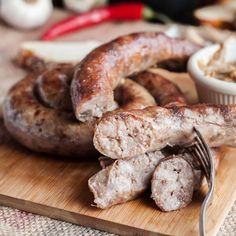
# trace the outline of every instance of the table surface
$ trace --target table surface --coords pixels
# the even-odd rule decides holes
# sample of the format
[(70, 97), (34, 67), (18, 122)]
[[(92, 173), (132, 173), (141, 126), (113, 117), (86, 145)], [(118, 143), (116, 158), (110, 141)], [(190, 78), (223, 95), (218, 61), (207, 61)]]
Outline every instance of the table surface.
[[(107, 233), (83, 227), (60, 221), (55, 220), (45, 217), (6, 207), (0, 207), (0, 235), (30, 235), (34, 234), (41, 235), (51, 235), (55, 234), (60, 235), (86, 235), (112, 235)], [(0, 44), (0, 80), (1, 84), (0, 89), (0, 103), (10, 86), (18, 80), (23, 77), (25, 72), (13, 65), (12, 60), (16, 54), (22, 41), (37, 40), (47, 26), (39, 29), (28, 32), (22, 32), (10, 28), (2, 22), (0, 22), (0, 33), (1, 37)], [(160, 25), (143, 22), (127, 22), (125, 23), (105, 23), (101, 25), (62, 37), (57, 40), (66, 41), (80, 41), (90, 39), (95, 39), (103, 41), (109, 41), (115, 37), (123, 34), (137, 31), (160, 30), (164, 29), (164, 27)], [(236, 231), (236, 202), (233, 207), (220, 230), (219, 235), (235, 235)], [(56, 10), (50, 20), (48, 25), (57, 20), (65, 17), (69, 13)]]

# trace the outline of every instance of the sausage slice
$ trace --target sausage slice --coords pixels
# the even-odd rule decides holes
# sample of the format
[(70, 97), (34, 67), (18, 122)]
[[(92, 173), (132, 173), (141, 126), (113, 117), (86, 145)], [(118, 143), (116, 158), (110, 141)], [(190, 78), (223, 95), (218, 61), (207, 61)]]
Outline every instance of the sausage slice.
[(151, 186), (152, 195), (151, 196), (155, 202), (158, 207), (163, 211), (170, 211), (177, 210), (181, 208), (185, 207), (191, 202), (193, 194), (194, 188), (194, 175), (193, 170), (190, 164), (184, 159), (180, 156), (172, 156), (162, 160), (160, 162), (154, 171)]
[(165, 156), (159, 151), (156, 152), (153, 152), (144, 154), (132, 159), (126, 160), (117, 160), (113, 163), (107, 166), (103, 169), (91, 177), (88, 182), (89, 187), (94, 196), (94, 202), (98, 208), (107, 208), (113, 205), (129, 201), (141, 195), (150, 185), (152, 174), (158, 162)]

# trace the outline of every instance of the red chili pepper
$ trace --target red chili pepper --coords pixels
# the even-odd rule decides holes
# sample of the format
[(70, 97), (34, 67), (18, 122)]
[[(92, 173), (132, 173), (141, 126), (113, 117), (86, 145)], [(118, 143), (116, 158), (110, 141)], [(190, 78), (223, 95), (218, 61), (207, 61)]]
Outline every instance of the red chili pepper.
[(164, 22), (170, 22), (170, 19), (164, 15), (158, 14), (148, 7), (140, 3), (124, 3), (122, 4), (118, 4), (100, 8), (92, 10), (83, 14), (75, 15), (58, 22), (46, 31), (42, 37), (42, 40), (50, 40), (62, 35), (94, 25), (107, 21), (112, 20), (129, 20), (152, 19), (158, 19)]

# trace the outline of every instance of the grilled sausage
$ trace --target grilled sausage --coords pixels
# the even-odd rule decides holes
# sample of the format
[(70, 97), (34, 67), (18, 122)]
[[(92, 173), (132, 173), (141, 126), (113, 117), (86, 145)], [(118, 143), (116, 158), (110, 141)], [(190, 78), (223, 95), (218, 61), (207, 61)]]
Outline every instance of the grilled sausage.
[(40, 101), (41, 102), (46, 106), (55, 109), (65, 111), (72, 111), (72, 106), (70, 94), (70, 84), (72, 79), (73, 71), (73, 67), (71, 66), (64, 66), (63, 69), (60, 65), (60, 67), (56, 67), (53, 69), (47, 69), (41, 73), (37, 77), (35, 83), (35, 91), (36, 95)]
[[(3, 107), (3, 114), (5, 126), (9, 132), (17, 141), (30, 149), (41, 152), (57, 154), (69, 156), (82, 157), (88, 158), (97, 154), (92, 142), (94, 129), (94, 121), (83, 123), (77, 121), (71, 109), (72, 105), (69, 97), (69, 85), (71, 78), (71, 68), (56, 69), (47, 70), (39, 74), (32, 74), (19, 82), (11, 89), (5, 100)], [(123, 101), (125, 107), (135, 108), (143, 108), (155, 104), (154, 99), (144, 88), (132, 81), (126, 80), (120, 88), (124, 92), (129, 93), (127, 104)]]
[[(154, 190), (153, 195), (159, 207), (160, 208), (165, 211), (175, 210), (185, 206), (190, 202), (192, 198), (193, 190), (197, 190), (202, 186), (203, 175), (201, 167), (190, 154), (185, 152), (184, 149), (168, 148), (167, 153), (166, 150), (162, 153), (162, 157), (154, 159), (158, 151), (148, 153), (126, 160), (116, 160), (109, 158), (101, 158), (100, 163), (104, 169), (92, 177), (89, 181), (89, 186), (94, 195), (96, 206), (102, 208), (106, 208), (116, 204), (131, 200), (140, 196), (144, 191), (148, 189), (150, 182), (150, 175), (152, 175), (155, 169), (153, 164), (159, 165), (157, 164), (167, 155), (169, 159), (172, 152), (178, 153), (177, 160), (173, 162), (177, 165), (183, 165), (182, 169), (187, 176), (182, 175), (182, 180), (178, 181), (173, 186), (173, 179), (170, 175), (165, 177), (166, 181), (162, 187), (163, 182), (157, 185), (161, 179), (155, 179), (155, 175), (152, 181)], [(144, 72), (135, 77), (138, 82), (148, 89), (152, 94), (158, 100), (159, 104), (168, 106), (175, 105), (184, 105), (186, 102), (184, 96), (172, 82), (168, 81), (164, 78), (147, 72)], [(215, 159), (216, 169), (218, 168), (219, 152), (215, 149), (211, 151), (214, 158)], [(156, 175), (160, 175), (164, 174), (162, 168), (157, 168)], [(122, 188), (123, 177), (130, 188)], [(165, 198), (166, 193), (171, 190), (173, 192), (173, 196)], [(173, 167), (168, 162), (166, 161), (168, 168)], [(181, 189), (181, 181), (185, 184), (183, 189)], [(137, 187), (142, 185), (142, 190)], [(130, 168), (124, 168), (124, 165)], [(188, 179), (184, 179), (184, 177), (188, 177)], [(134, 183), (129, 185), (128, 183)]]
[(170, 38), (162, 33), (152, 32), (146, 32), (144, 33), (138, 33), (122, 36), (112, 41), (97, 48), (87, 55), (81, 63), (77, 66), (71, 86), (71, 93), (73, 106), (77, 119), (83, 122), (85, 121), (94, 119), (94, 117), (101, 117), (104, 112), (112, 110), (114, 106), (114, 98), (113, 91), (123, 78), (146, 69), (155, 64), (161, 61), (176, 59), (182, 61), (186, 61), (195, 52), (200, 48), (196, 45), (186, 40)]
[(120, 108), (120, 109), (125, 110), (137, 109), (141, 109), (145, 108), (149, 106), (156, 105), (155, 99), (154, 98), (144, 87), (129, 79), (125, 79), (117, 86), (114, 92), (114, 94), (115, 100), (119, 102)]
[(167, 79), (166, 79), (160, 75), (145, 71), (138, 74), (138, 75), (134, 76), (134, 80), (139, 84), (146, 88), (153, 96), (156, 100), (159, 105), (162, 106), (184, 105), (186, 104), (186, 100), (183, 93), (180, 90), (175, 84)]
[[(175, 210), (185, 206), (192, 200), (193, 190), (197, 190), (202, 186), (203, 175), (201, 167), (190, 154), (185, 152), (184, 149), (168, 148), (169, 151), (160, 152), (156, 151), (148, 153), (126, 160), (116, 160), (105, 157), (100, 158), (100, 163), (103, 169), (92, 177), (89, 179), (89, 186), (95, 197), (94, 201), (99, 208), (106, 208), (116, 204), (122, 203), (131, 200), (140, 196), (143, 192), (149, 188), (150, 184), (150, 177), (153, 173), (155, 168), (154, 165), (163, 165), (162, 161), (167, 155), (170, 159), (171, 152), (181, 153), (176, 157), (178, 158), (172, 160), (172, 164), (165, 160), (166, 166), (170, 169), (173, 163), (181, 167), (182, 172), (180, 175), (182, 179), (176, 179), (176, 183), (173, 184), (173, 179), (171, 175), (176, 174), (171, 171), (169, 176), (165, 176), (165, 184), (163, 184), (163, 179), (154, 179), (158, 175), (163, 176), (164, 172), (161, 168), (157, 167), (152, 181), (153, 191), (153, 196), (159, 208), (165, 211)], [(143, 72), (134, 77), (135, 80), (149, 90), (156, 99), (158, 103), (164, 106), (182, 105), (186, 104), (185, 98), (176, 85), (161, 76), (147, 72)], [(215, 159), (216, 169), (218, 168), (219, 152), (215, 149), (211, 151), (214, 158)], [(171, 191), (172, 195), (170, 198), (168, 195)], [(125, 187), (124, 183), (126, 183), (128, 187)]]
[(154, 200), (157, 206), (163, 211), (171, 211), (179, 209), (187, 206), (192, 200), (193, 193), (194, 187), (194, 173), (192, 168), (190, 164), (181, 156), (171, 156), (166, 159), (161, 160), (154, 172), (153, 175), (151, 186), (152, 195), (151, 196)]
[(224, 144), (230, 146), (236, 146), (236, 127), (235, 123), (236, 111), (235, 105), (211, 105), (202, 104), (198, 105), (174, 107), (166, 108), (154, 106), (141, 110), (136, 110), (124, 112), (117, 112), (116, 114), (106, 115), (102, 118), (95, 128), (94, 141), (94, 145), (99, 152), (114, 159), (134, 157), (153, 150), (160, 150), (168, 144), (171, 146), (178, 145), (184, 145), (192, 140), (193, 126), (197, 127), (210, 147), (218, 147)]
[(87, 157), (96, 153), (92, 145), (92, 141), (94, 126), (94, 122), (78, 123), (72, 113), (64, 112), (44, 106), (38, 100), (34, 93), (34, 84), (35, 80), (34, 76), (28, 76), (27, 78), (22, 80), (15, 85), (10, 91), (4, 102), (3, 111), (4, 123), (8, 131), (18, 142), (32, 150), (41, 152), (57, 154), (69, 156), (82, 156)]

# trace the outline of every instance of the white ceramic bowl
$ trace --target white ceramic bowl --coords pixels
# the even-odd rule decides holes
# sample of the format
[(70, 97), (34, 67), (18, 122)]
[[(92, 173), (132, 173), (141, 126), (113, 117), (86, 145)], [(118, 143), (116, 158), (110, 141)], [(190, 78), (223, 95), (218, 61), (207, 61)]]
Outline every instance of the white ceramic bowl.
[[(236, 83), (223, 81), (206, 75), (199, 67), (199, 61), (202, 61), (204, 64), (208, 62), (211, 57), (216, 51), (219, 47), (219, 45), (212, 45), (207, 47), (200, 50), (191, 57), (188, 63), (188, 71), (196, 83), (198, 93), (200, 102), (206, 103), (221, 104), (227, 105), (228, 104), (236, 104)], [(236, 62), (236, 55), (235, 51), (232, 51), (232, 56), (235, 57)]]

